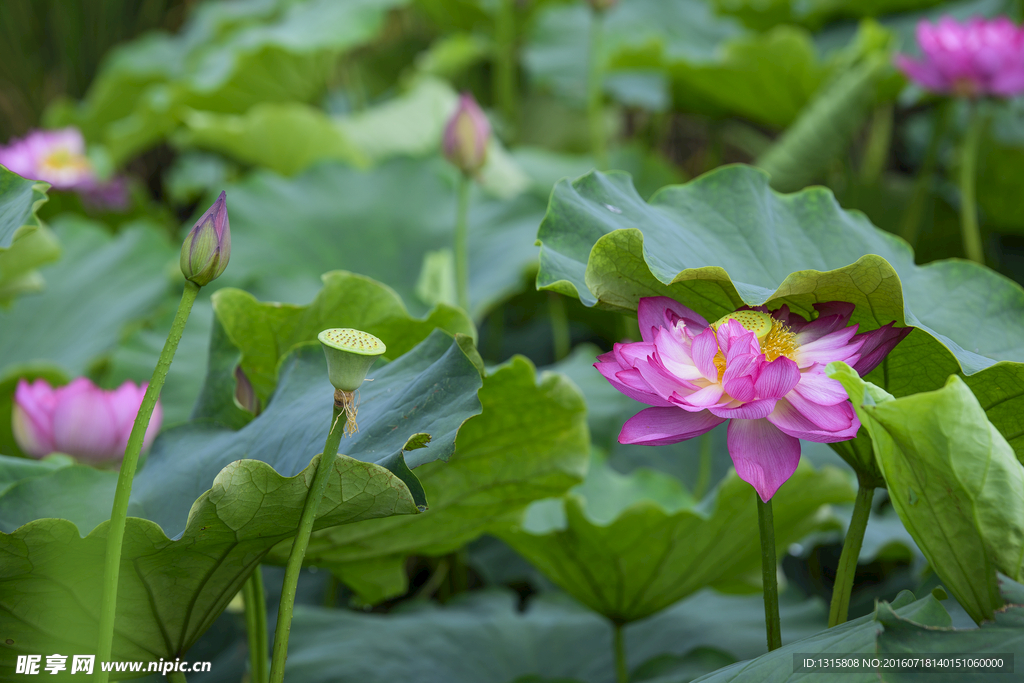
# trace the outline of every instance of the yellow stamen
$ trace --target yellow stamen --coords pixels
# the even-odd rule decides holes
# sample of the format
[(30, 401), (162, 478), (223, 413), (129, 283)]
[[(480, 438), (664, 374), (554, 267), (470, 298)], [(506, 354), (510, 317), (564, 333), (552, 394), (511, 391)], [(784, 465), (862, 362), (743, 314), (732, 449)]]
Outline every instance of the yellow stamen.
[[(759, 341), (761, 350), (766, 360), (773, 361), (779, 357), (784, 356), (791, 359), (798, 346), (795, 341), (795, 335), (786, 324), (766, 313), (758, 311), (742, 310), (725, 315), (710, 326), (715, 330), (729, 320), (735, 320), (745, 329), (755, 333)], [(718, 372), (718, 377), (720, 381), (726, 368), (726, 359), (720, 350), (715, 356), (713, 360)]]
[(767, 361), (773, 361), (779, 357), (784, 356), (793, 360), (792, 354), (796, 351), (798, 346), (795, 340), (795, 335), (783, 321), (773, 318), (772, 328), (761, 342), (761, 349)]

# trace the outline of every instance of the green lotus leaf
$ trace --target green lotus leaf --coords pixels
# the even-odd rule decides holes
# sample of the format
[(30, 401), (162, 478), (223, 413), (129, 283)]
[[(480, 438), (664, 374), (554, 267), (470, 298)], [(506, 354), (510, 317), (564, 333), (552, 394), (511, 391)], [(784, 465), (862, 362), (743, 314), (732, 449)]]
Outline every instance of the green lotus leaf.
[[(587, 465), (588, 442), (583, 399), (578, 390), (560, 374), (544, 373), (538, 378), (531, 363), (520, 356), (487, 375), (479, 395), (483, 412), (468, 421), (458, 434), (453, 455), (446, 464), (425, 465), (416, 471), (431, 507), (412, 524), (392, 523), (356, 525), (341, 533), (326, 532), (314, 534), (306, 554), (306, 563), (328, 568), (342, 580), (354, 587), (365, 601), (373, 603), (406, 591), (407, 583), (403, 562), (408, 555), (442, 555), (453, 551), (487, 531), (517, 519), (531, 501), (561, 494), (583, 479)], [(287, 548), (277, 547), (271, 558), (282, 563), (287, 557)]]
[[(350, 680), (371, 683), (413, 680), (423, 683), (509, 683), (513, 681), (579, 680), (588, 683), (615, 683), (611, 623), (563, 595), (551, 592), (532, 598), (524, 609), (518, 609), (516, 595), (504, 590), (485, 590), (460, 596), (444, 606), (423, 602), (408, 604), (385, 615), (297, 606), (292, 627), (292, 646), (287, 667), (288, 680), (322, 683)], [(666, 654), (680, 656), (713, 648), (727, 661), (754, 656), (765, 650), (762, 596), (730, 596), (704, 591), (644, 622), (625, 626), (624, 635), (629, 666), (635, 676)], [(780, 609), (784, 641), (811, 636), (826, 624), (825, 607), (818, 601), (790, 602), (783, 596)]]
[(243, 114), (228, 114), (190, 110), (182, 117), (187, 130), (175, 137), (178, 144), (219, 151), (243, 162), (268, 168), (286, 175), (293, 175), (319, 161), (328, 159), (343, 161), (355, 166), (367, 166), (368, 160), (329, 116), (320, 109), (297, 102), (269, 103), (256, 104)]
[[(129, 516), (122, 549), (113, 658), (117, 660), (153, 661), (181, 657), (228, 604), (270, 547), (294, 534), (319, 459), (318, 455), (293, 477), (280, 476), (269, 464), (254, 460), (237, 460), (220, 471), (189, 511), (187, 524), (180, 535), (170, 539), (158, 523)], [(76, 465), (56, 470), (49, 480), (26, 478), (2, 495), (6, 521), (44, 503), (40, 496), (64, 507), (65, 516), (86, 523), (82, 527), (67, 519), (39, 518), (0, 536), (0, 579), (3, 583), (4, 636), (8, 645), (0, 651), (0, 677), (12, 678), (17, 654), (55, 652), (70, 655), (95, 653), (108, 522), (104, 521), (83, 539), (78, 533), (96, 521), (95, 511), (67, 509), (68, 498), (78, 498), (78, 506), (88, 506), (99, 488), (108, 488), (103, 516), (108, 515), (116, 474)], [(413, 514), (418, 510), (413, 495), (400, 478), (383, 467), (344, 456), (338, 456), (315, 522), (318, 528), (393, 514)]]
[[(312, 106), (293, 102), (260, 104), (240, 115), (193, 111), (184, 116), (186, 129), (176, 136), (177, 143), (218, 151), (243, 161), (287, 175), (293, 175), (322, 160), (337, 160), (360, 168), (398, 156), (423, 156), (439, 153), (445, 123), (457, 106), (458, 94), (444, 81), (424, 77), (417, 80), (408, 90), (397, 97), (358, 113), (333, 117)], [(481, 184), (489, 193), (510, 198), (525, 189), (527, 180), (498, 141), (493, 137), (488, 148), (487, 161), (480, 174)]]
[[(342, 271), (333, 271), (322, 275), (323, 287), (311, 303), (305, 306), (275, 303), (262, 303), (246, 292), (230, 288), (221, 289), (212, 296), (217, 321), (228, 341), (242, 355), (239, 364), (251, 382), (262, 404), (266, 404), (277, 383), (278, 364), (283, 353), (301, 343), (314, 341), (321, 330), (338, 327), (359, 329), (379, 337), (387, 343), (386, 359), (393, 359), (405, 354), (437, 328), (456, 334), (476, 335), (474, 327), (461, 310), (445, 305), (436, 306), (424, 319), (411, 318), (398, 295), (388, 287), (365, 277)], [(233, 376), (234, 370), (232, 366), (226, 369)]]
[[(784, 25), (764, 34), (747, 33), (733, 18), (715, 14), (713, 9), (699, 0), (637, 0), (621, 3), (607, 12), (604, 24), (603, 56), (607, 70), (605, 88), (611, 95), (622, 96), (621, 77), (656, 74), (668, 80), (676, 107), (717, 116), (737, 115), (773, 127), (781, 128), (794, 121), (828, 77), (841, 67), (831, 56), (822, 60), (810, 34), (802, 29)], [(541, 13), (531, 30), (523, 55), (524, 65), (532, 80), (581, 106), (584, 101), (587, 69), (590, 12), (581, 3), (568, 6), (555, 6)]]
[[(699, 507), (671, 476), (640, 469), (624, 477), (598, 461), (592, 464), (587, 480), (562, 501), (541, 501), (528, 508), (524, 523), (497, 531), (497, 535), (530, 561), (551, 580), (593, 610), (616, 622), (632, 622), (649, 616), (707, 586), (732, 586), (760, 567), (754, 490), (731, 472), (708, 501)], [(854, 495), (847, 478), (839, 469), (830, 468), (816, 472), (804, 462), (773, 500), (777, 541), (782, 548), (819, 528), (828, 519), (814, 516), (823, 505), (850, 501)]]
[[(620, 4), (607, 12), (604, 25), (603, 57), (612, 75), (619, 65), (628, 69), (662, 67), (664, 63), (685, 62), (700, 64), (715, 62), (721, 41), (741, 35), (743, 29), (732, 19), (716, 17), (707, 4), (698, 0), (635, 0)], [(588, 40), (591, 18), (589, 8), (582, 4), (564, 5), (553, 4), (541, 10), (532, 25), (523, 52), (524, 67), (533, 82), (581, 105), (585, 102), (588, 58)]]
[(55, 229), (65, 252), (60, 263), (42, 269), (48, 285), (45, 292), (19, 299), (7, 310), (0, 311), (0, 373), (13, 366), (43, 361), (53, 363), (72, 375), (81, 375), (96, 357), (116, 347), (127, 323), (145, 316), (167, 294), (170, 282), (165, 272), (166, 263), (178, 253), (154, 227), (142, 224), (130, 227), (114, 238), (96, 224), (80, 219), (56, 222)]
[[(209, 286), (201, 290), (193, 307), (160, 396), (164, 428), (188, 421), (207, 376), (207, 356), (212, 332), (213, 316)], [(99, 384), (105, 388), (115, 388), (126, 380), (147, 381), (157, 363), (177, 309), (178, 297), (172, 295), (165, 298), (155, 314), (141, 325), (109, 355)], [(3, 396), (3, 388), (0, 384), (0, 402)]]
[[(1024, 605), (1021, 605), (1021, 586), (1003, 576), (1000, 585), (1002, 595), (1009, 605), (994, 613), (994, 622), (983, 623), (978, 629), (959, 629), (927, 627), (896, 613), (887, 605), (880, 605), (876, 618), (884, 627), (884, 631), (877, 636), (877, 651), (879, 655), (912, 657), (916, 653), (968, 654), (972, 657), (984, 658), (1012, 653), (1017, 661), (1024, 655)], [(948, 671), (950, 672), (929, 672), (929, 679), (944, 683), (980, 683), (1001, 677), (1006, 678), (1007, 674), (977, 672)], [(886, 683), (900, 683), (917, 680), (912, 672), (895, 670), (884, 673), (880, 679)]]
[(42, 289), (44, 281), (35, 268), (60, 256), (60, 246), (50, 230), (42, 224), (37, 215), (38, 208), (48, 200), (46, 192), (49, 187), (47, 183), (25, 179), (0, 166), (0, 307), (9, 304), (17, 295)]
[(186, 108), (203, 111), (241, 113), (262, 102), (308, 102), (321, 95), (339, 54), (371, 40), (383, 28), (388, 12), (405, 0), (351, 0), (339, 3), (332, 0), (272, 0), (241, 6), (228, 2), (211, 2), (199, 7), (180, 34), (151, 33), (117, 49), (104, 61), (83, 102), (76, 107), (56, 108), (47, 113), (50, 125), (78, 124), (90, 141), (103, 143), (117, 164), (150, 147), (175, 130)]
[(943, 389), (895, 399), (859, 377), (847, 365), (830, 365), (832, 377), (842, 382), (873, 442), (875, 455), (886, 481), (891, 501), (905, 526), (945, 586), (977, 623), (991, 618), (1000, 605), (996, 572), (1000, 571), (1018, 581), (1024, 576), (1024, 468), (1005, 439), (990, 423), (976, 397), (959, 377), (951, 376)]
[(537, 238), (542, 245), (538, 287), (577, 297), (584, 303), (626, 312), (635, 311), (640, 296), (672, 296), (711, 321), (743, 305), (783, 305), (810, 317), (814, 302), (841, 300), (857, 304), (852, 320), (865, 332), (893, 321), (916, 328), (867, 379), (898, 396), (940, 388), (948, 375), (961, 372), (996, 426), (1024, 458), (1024, 289), (981, 265), (955, 259), (916, 266), (907, 243), (872, 226), (862, 213), (843, 211), (826, 188), (812, 188), (786, 196), (770, 190), (766, 174), (746, 166), (727, 166), (684, 185), (664, 188), (645, 203), (634, 190), (627, 175), (592, 173), (573, 182), (564, 179), (556, 187)]
[[(902, 591), (891, 603), (879, 602), (874, 613), (828, 629), (810, 637), (787, 644), (769, 653), (748, 661), (740, 662), (698, 679), (702, 683), (760, 683), (764, 681), (793, 681), (797, 680), (819, 683), (836, 680), (836, 671), (801, 673), (794, 673), (794, 654), (842, 656), (857, 653), (876, 656), (876, 638), (883, 630), (881, 619), (890, 614), (931, 629), (948, 627), (952, 621), (941, 603), (932, 594), (916, 601), (910, 591)], [(878, 674), (873, 671), (866, 673), (842, 673), (843, 680), (853, 683), (873, 683), (879, 680)]]
[(36, 213), (40, 206), (47, 201), (46, 191), (51, 187), (47, 183), (24, 178), (0, 166), (0, 249), (5, 250), (11, 249), (14, 242), (25, 235), (41, 228), (42, 225)]
[[(0, 454), (22, 455), (10, 432), (12, 395), (19, 378), (43, 378), (52, 383), (64, 383), (70, 378), (84, 374), (117, 347), (131, 324), (149, 315), (167, 295), (170, 283), (165, 266), (178, 256), (162, 232), (146, 224), (130, 226), (115, 237), (98, 225), (82, 219), (62, 218), (55, 222), (55, 232), (63, 246), (63, 257), (58, 263), (42, 267), (41, 272), (46, 279), (45, 291), (22, 296), (6, 309), (0, 309)], [(15, 242), (15, 248), (0, 255), (15, 253), (17, 245), (43, 234), (38, 230)], [(133, 380), (148, 378), (156, 356), (147, 371)]]
[[(288, 477), (304, 469), (312, 454), (322, 450), (331, 416), (334, 390), (329, 383), (323, 351), (318, 343), (299, 346), (282, 361), (277, 389), (260, 415), (236, 431), (201, 419), (165, 431), (154, 444), (142, 472), (135, 479), (129, 513), (155, 521), (171, 535), (181, 532), (190, 506), (222, 467), (235, 460), (251, 458), (266, 462)], [(371, 369), (364, 387), (359, 392), (358, 433), (343, 440), (340, 450), (350, 456), (388, 468), (413, 490), (418, 504), (426, 504), (419, 483), (409, 469), (450, 456), (455, 449), (455, 438), (464, 421), (481, 411), (477, 393), (482, 381), (478, 370), (456, 341), (438, 329), (412, 350), (388, 364)], [(432, 438), (427, 446), (402, 455), (402, 449), (411, 435), (428, 432)]]
[[(303, 301), (311, 299), (321, 287), (320, 274), (342, 267), (392, 285), (415, 313), (425, 312), (427, 306), (417, 301), (416, 286), (424, 265), (424, 253), (453, 246), (456, 203), (456, 171), (440, 157), (418, 159), (396, 158), (365, 172), (336, 163), (323, 163), (289, 179), (267, 171), (258, 171), (228, 188), (233, 237), (231, 266), (220, 279), (269, 300)], [(488, 197), (475, 188), (469, 213), (469, 246), (472, 317), (478, 319), (493, 305), (522, 290), (526, 273), (535, 268), (537, 248), (532, 244), (546, 201), (527, 192), (508, 202)]]

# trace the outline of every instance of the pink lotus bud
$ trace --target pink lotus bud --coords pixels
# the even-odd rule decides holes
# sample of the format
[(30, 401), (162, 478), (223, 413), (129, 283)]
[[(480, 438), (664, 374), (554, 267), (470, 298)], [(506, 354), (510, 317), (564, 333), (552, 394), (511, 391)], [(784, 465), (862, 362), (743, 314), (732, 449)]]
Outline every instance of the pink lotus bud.
[(230, 255), (230, 233), (228, 215), (226, 207), (226, 193), (222, 191), (215, 203), (202, 215), (185, 239), (181, 251), (180, 266), (185, 278), (200, 286), (204, 286), (218, 277), (223, 273), (228, 264)]
[(980, 97), (985, 96), (1012, 97), (1024, 92), (1024, 31), (1004, 17), (989, 20), (974, 18), (963, 24), (946, 15), (934, 25), (922, 20), (917, 27), (917, 39), (922, 52), (922, 59), (914, 59), (902, 54), (895, 56), (896, 65), (909, 78), (921, 86), (934, 92), (963, 97)]
[[(20, 379), (15, 392), (12, 427), (15, 440), (26, 454), (39, 458), (58, 451), (93, 463), (114, 462), (122, 458), (147, 385), (138, 386), (129, 380), (113, 391), (102, 390), (85, 378), (78, 378), (66, 386), (54, 388), (41, 378), (30, 384)], [(157, 402), (144, 439), (143, 450), (149, 447), (159, 430), (162, 418), (161, 405)]]
[(443, 150), (445, 157), (465, 174), (472, 175), (481, 169), (486, 160), (486, 150), (490, 135), (490, 124), (471, 94), (463, 93), (459, 99), (458, 107), (446, 125), (443, 138)]

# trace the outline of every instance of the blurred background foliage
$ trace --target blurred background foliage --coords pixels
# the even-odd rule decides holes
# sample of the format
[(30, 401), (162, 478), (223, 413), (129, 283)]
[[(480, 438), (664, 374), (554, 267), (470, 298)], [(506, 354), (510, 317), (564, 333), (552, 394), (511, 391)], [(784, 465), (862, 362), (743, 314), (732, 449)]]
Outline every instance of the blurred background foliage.
[[(700, 440), (657, 449), (620, 446), (615, 432), (636, 407), (591, 371), (594, 355), (636, 331), (634, 322), (536, 289), (537, 231), (555, 182), (585, 173), (599, 163), (591, 153), (591, 9), (579, 0), (6, 0), (0, 4), (0, 140), (40, 127), (79, 126), (96, 163), (130, 178), (132, 206), (121, 214), (86, 205), (74, 194), (51, 191), (38, 213), (47, 228), (17, 274), (39, 268), (38, 292), (12, 297), (0, 312), (0, 326), (20, 334), (0, 336), (0, 425), (10, 425), (11, 393), (17, 377), (69, 378), (84, 373), (106, 386), (149, 377), (175, 307), (179, 237), (221, 188), (228, 192), (234, 252), (226, 275), (202, 292), (163, 393), (166, 426), (187, 421), (202, 387), (211, 335), (219, 333), (211, 293), (224, 285), (243, 288), (260, 299), (307, 304), (322, 290), (321, 274), (342, 268), (392, 286), (415, 316), (453, 298), (448, 284), (457, 174), (440, 156), (441, 131), (460, 90), (474, 93), (496, 129), (470, 210), (471, 310), (483, 359), (490, 367), (518, 354), (568, 375), (585, 394), (596, 469), (606, 480), (585, 482), (577, 496), (613, 485), (627, 505), (640, 498), (699, 500), (723, 481), (730, 466), (721, 429)], [(963, 105), (935, 99), (907, 83), (890, 64), (894, 51), (914, 51), (913, 29), (921, 18), (1023, 15), (1019, 0), (621, 0), (604, 18), (596, 117), (608, 141), (608, 167), (629, 171), (643, 197), (725, 164), (749, 162), (771, 171), (773, 187), (787, 191), (824, 183), (845, 208), (863, 210), (874, 224), (912, 242), (918, 263), (963, 255), (958, 221), (957, 150), (967, 122)], [(412, 596), (448, 596), (468, 587), (506, 586), (522, 599), (540, 591), (548, 596), (513, 628), (540, 634), (553, 623), (606, 628), (552, 594), (552, 583), (495, 537), (486, 536), (453, 553), (402, 555), (406, 591), (372, 608), (384, 613)], [(987, 264), (1024, 283), (1024, 104), (992, 101), (979, 166), (978, 192)], [(677, 658), (648, 670), (708, 671), (761, 651), (760, 598), (703, 592), (654, 618), (689, 635), (672, 646)], [(791, 635), (810, 634), (824, 627), (820, 598), (829, 598), (849, 507), (841, 502), (781, 554), (790, 586), (783, 617)], [(869, 613), (876, 597), (891, 599), (901, 589), (929, 590), (937, 581), (881, 493), (865, 541), (850, 617)], [(190, 655), (215, 661), (214, 674), (194, 681), (238, 680), (245, 658), (240, 614), (228, 612)], [(695, 661), (682, 656), (723, 642), (687, 626), (707, 610), (739, 614), (736, 639)], [(307, 603), (363, 604), (362, 598), (313, 566), (301, 589)], [(501, 623), (513, 619), (514, 598), (484, 596), (461, 608)], [(633, 630), (638, 662), (663, 652), (654, 620)], [(841, 463), (827, 447), (805, 443), (805, 457), (816, 465)], [(433, 628), (433, 613), (410, 611), (407, 629)], [(19, 454), (8, 430), (0, 426), (0, 452)], [(729, 592), (750, 592), (750, 577), (730, 576)], [(64, 333), (89, 341), (71, 348), (52, 343)], [(967, 617), (947, 600), (956, 624)], [(311, 658), (327, 646), (310, 641)], [(337, 626), (361, 631), (369, 621)]]

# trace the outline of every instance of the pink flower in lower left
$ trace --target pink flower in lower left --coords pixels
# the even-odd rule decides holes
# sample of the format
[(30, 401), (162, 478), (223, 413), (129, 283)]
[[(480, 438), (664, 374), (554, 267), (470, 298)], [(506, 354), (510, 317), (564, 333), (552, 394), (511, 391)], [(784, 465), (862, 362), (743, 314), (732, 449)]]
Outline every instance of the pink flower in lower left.
[[(20, 448), (29, 455), (39, 458), (55, 452), (64, 453), (94, 464), (119, 461), (123, 456), (132, 428), (147, 387), (128, 380), (115, 390), (103, 390), (86, 378), (79, 378), (64, 386), (54, 387), (44, 380), (38, 379), (31, 383), (21, 379), (15, 391), (13, 413), (13, 435)], [(143, 450), (147, 449), (159, 431), (162, 419), (162, 409), (158, 400), (144, 439)]]

